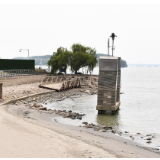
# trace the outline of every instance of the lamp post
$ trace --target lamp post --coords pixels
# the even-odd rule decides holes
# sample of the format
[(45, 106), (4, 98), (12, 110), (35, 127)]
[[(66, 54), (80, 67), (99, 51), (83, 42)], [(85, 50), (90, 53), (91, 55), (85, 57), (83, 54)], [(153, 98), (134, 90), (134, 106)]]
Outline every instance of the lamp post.
[(109, 41), (109, 37), (108, 40), (108, 57), (109, 55), (109, 47), (110, 49)]
[(110, 37), (112, 38), (112, 58), (113, 56), (114, 45), (114, 41), (115, 37), (117, 37), (113, 32)]
[(24, 51), (28, 51), (28, 60), (29, 58), (29, 49), (20, 49), (19, 52)]

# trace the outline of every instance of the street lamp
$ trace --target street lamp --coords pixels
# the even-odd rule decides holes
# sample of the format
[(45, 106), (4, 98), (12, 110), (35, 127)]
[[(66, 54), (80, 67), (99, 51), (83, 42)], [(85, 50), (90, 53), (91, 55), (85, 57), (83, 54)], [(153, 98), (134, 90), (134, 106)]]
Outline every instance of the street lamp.
[(28, 60), (29, 58), (29, 49), (20, 49), (19, 52), (24, 51), (28, 51)]
[(110, 49), (109, 41), (109, 37), (108, 40), (108, 57), (109, 55), (109, 47)]
[(114, 46), (114, 41), (115, 37), (117, 37), (113, 32), (110, 37), (112, 38), (112, 58), (113, 56), (113, 50), (115, 49)]

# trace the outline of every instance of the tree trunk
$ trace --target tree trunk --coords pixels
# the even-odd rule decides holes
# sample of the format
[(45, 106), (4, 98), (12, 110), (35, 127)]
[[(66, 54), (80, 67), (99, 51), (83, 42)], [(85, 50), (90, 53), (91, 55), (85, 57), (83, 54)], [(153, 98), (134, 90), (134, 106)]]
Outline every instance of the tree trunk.
[(77, 74), (77, 70), (75, 70), (75, 74)]

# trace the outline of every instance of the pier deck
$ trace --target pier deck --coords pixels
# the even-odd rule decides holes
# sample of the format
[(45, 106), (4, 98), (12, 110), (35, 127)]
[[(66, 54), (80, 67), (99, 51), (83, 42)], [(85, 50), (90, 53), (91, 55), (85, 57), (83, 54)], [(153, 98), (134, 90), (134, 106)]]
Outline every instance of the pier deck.
[(56, 90), (60, 91), (62, 87), (63, 83), (64, 82), (58, 82), (60, 83), (47, 84), (41, 85), (41, 87), (50, 89), (55, 90)]
[(59, 91), (63, 91), (68, 89), (81, 87), (80, 79), (78, 78), (67, 79), (67, 78), (63, 76), (64, 77), (56, 76), (50, 76), (46, 77), (43, 77), (43, 78), (40, 85), (39, 86), (39, 87), (46, 88)]

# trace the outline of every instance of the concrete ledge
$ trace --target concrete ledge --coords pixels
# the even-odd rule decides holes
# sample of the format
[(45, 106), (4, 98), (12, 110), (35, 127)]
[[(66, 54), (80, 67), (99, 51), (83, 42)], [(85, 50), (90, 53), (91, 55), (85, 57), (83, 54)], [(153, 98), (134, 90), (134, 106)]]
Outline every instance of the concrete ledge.
[(25, 99), (26, 98), (35, 96), (49, 93), (55, 92), (55, 89), (54, 91), (42, 92), (34, 94), (29, 95), (27, 96), (21, 97), (16, 99), (10, 100), (1, 104), (0, 105), (4, 105), (15, 102), (19, 100)]
[(115, 111), (119, 108), (120, 104), (120, 102), (117, 102), (115, 106), (103, 105), (98, 105), (96, 106), (96, 110), (102, 110), (111, 111)]

